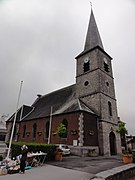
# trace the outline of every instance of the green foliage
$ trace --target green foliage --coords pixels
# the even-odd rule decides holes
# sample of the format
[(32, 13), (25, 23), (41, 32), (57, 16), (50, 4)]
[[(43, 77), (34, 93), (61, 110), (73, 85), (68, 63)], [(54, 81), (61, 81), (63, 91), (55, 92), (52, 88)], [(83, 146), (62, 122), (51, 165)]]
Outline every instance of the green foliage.
[(121, 134), (122, 135), (128, 134), (128, 132), (125, 126), (127, 124), (125, 123), (121, 121), (120, 121), (118, 125), (118, 130), (117, 128), (116, 132)]
[(132, 151), (131, 152), (127, 150), (124, 150), (122, 153), (123, 155), (128, 156), (133, 156)]
[(57, 132), (60, 138), (64, 137), (64, 135), (65, 135), (67, 130), (66, 129), (65, 125), (62, 123), (61, 122), (57, 129)]
[(24, 144), (28, 146), (29, 152), (34, 152), (34, 153), (42, 151), (41, 152), (47, 153), (46, 161), (47, 160), (54, 160), (55, 156), (55, 145), (51, 144), (47, 145), (49, 144), (32, 143), (22, 142), (13, 142), (11, 146), (12, 153), (12, 157), (15, 157), (19, 155), (20, 153), (21, 155), (21, 148), (23, 144), (24, 146)]

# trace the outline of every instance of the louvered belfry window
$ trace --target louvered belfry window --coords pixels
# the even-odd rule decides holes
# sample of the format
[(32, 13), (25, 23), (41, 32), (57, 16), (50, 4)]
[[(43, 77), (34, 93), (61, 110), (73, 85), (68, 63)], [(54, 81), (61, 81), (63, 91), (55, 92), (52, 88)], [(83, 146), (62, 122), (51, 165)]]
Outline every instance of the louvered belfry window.
[(90, 62), (88, 61), (89, 62), (84, 62), (84, 66), (83, 69), (84, 67), (84, 72), (86, 72), (90, 70)]

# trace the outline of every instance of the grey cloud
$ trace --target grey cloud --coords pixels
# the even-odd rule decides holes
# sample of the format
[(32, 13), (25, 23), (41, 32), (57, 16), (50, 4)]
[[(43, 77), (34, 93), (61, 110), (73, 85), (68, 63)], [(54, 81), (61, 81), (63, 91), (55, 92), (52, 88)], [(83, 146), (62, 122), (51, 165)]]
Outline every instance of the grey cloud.
[[(20, 81), (24, 80), (21, 97), (20, 105), (25, 104), (31, 105), (35, 99), (37, 94), (44, 94), (57, 89), (74, 83), (76, 70), (74, 57), (79, 54), (83, 49), (84, 43), (90, 12), (90, 6), (89, 2), (82, 0), (74, 0), (70, 1), (62, 0), (57, 1), (53, 0), (4, 0), (0, 2), (0, 73), (1, 71), (0, 80), (0, 114), (5, 113), (12, 114), (15, 110)], [(134, 46), (135, 38), (134, 34), (135, 30), (134, 18), (135, 6), (132, 1), (122, 0), (117, 1), (113, 0), (110, 1), (106, 0), (101, 1), (95, 0), (93, 3), (93, 9), (102, 39), (106, 52), (113, 57), (113, 65), (116, 90), (116, 96), (118, 104), (118, 112), (122, 120), (126, 122), (129, 129), (129, 132), (134, 133), (132, 125), (135, 116), (134, 109), (135, 105), (134, 98), (135, 87), (134, 82), (134, 69), (135, 63), (134, 59), (135, 55)]]

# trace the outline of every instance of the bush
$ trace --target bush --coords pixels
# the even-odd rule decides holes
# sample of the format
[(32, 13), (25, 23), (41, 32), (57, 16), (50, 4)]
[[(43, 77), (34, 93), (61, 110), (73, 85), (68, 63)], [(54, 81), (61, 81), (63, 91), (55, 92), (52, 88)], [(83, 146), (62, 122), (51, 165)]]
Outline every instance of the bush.
[(51, 144), (47, 145), (49, 144), (30, 143), (22, 142), (15, 142), (13, 143), (12, 143), (11, 147), (12, 153), (12, 157), (15, 157), (19, 155), (20, 153), (21, 155), (21, 148), (23, 144), (24, 146), (24, 144), (28, 146), (29, 152), (34, 152), (34, 153), (42, 151), (41, 152), (47, 153), (46, 161), (47, 160), (54, 160), (55, 158), (55, 145)]
[(65, 135), (67, 131), (65, 125), (63, 123), (59, 123), (61, 124), (57, 127), (57, 132), (60, 138), (64, 137), (64, 135)]

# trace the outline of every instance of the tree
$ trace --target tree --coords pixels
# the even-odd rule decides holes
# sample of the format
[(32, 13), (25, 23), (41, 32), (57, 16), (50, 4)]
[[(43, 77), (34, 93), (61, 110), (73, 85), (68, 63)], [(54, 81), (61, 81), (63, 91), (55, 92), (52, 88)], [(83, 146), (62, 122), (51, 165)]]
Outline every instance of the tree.
[(65, 125), (62, 123), (61, 122), (57, 129), (57, 134), (58, 134), (60, 138), (64, 137), (64, 135), (65, 135), (67, 131)]
[(125, 147), (125, 150), (127, 150), (126, 137), (125, 137), (127, 133), (128, 135), (128, 131), (125, 126), (127, 124), (122, 121), (119, 121), (118, 125), (118, 129), (115, 131), (120, 134), (121, 140), (121, 145)]
[(125, 126), (127, 124), (122, 121), (119, 121), (118, 126), (118, 130), (117, 128), (116, 132), (121, 134), (122, 135), (128, 134), (128, 131)]

